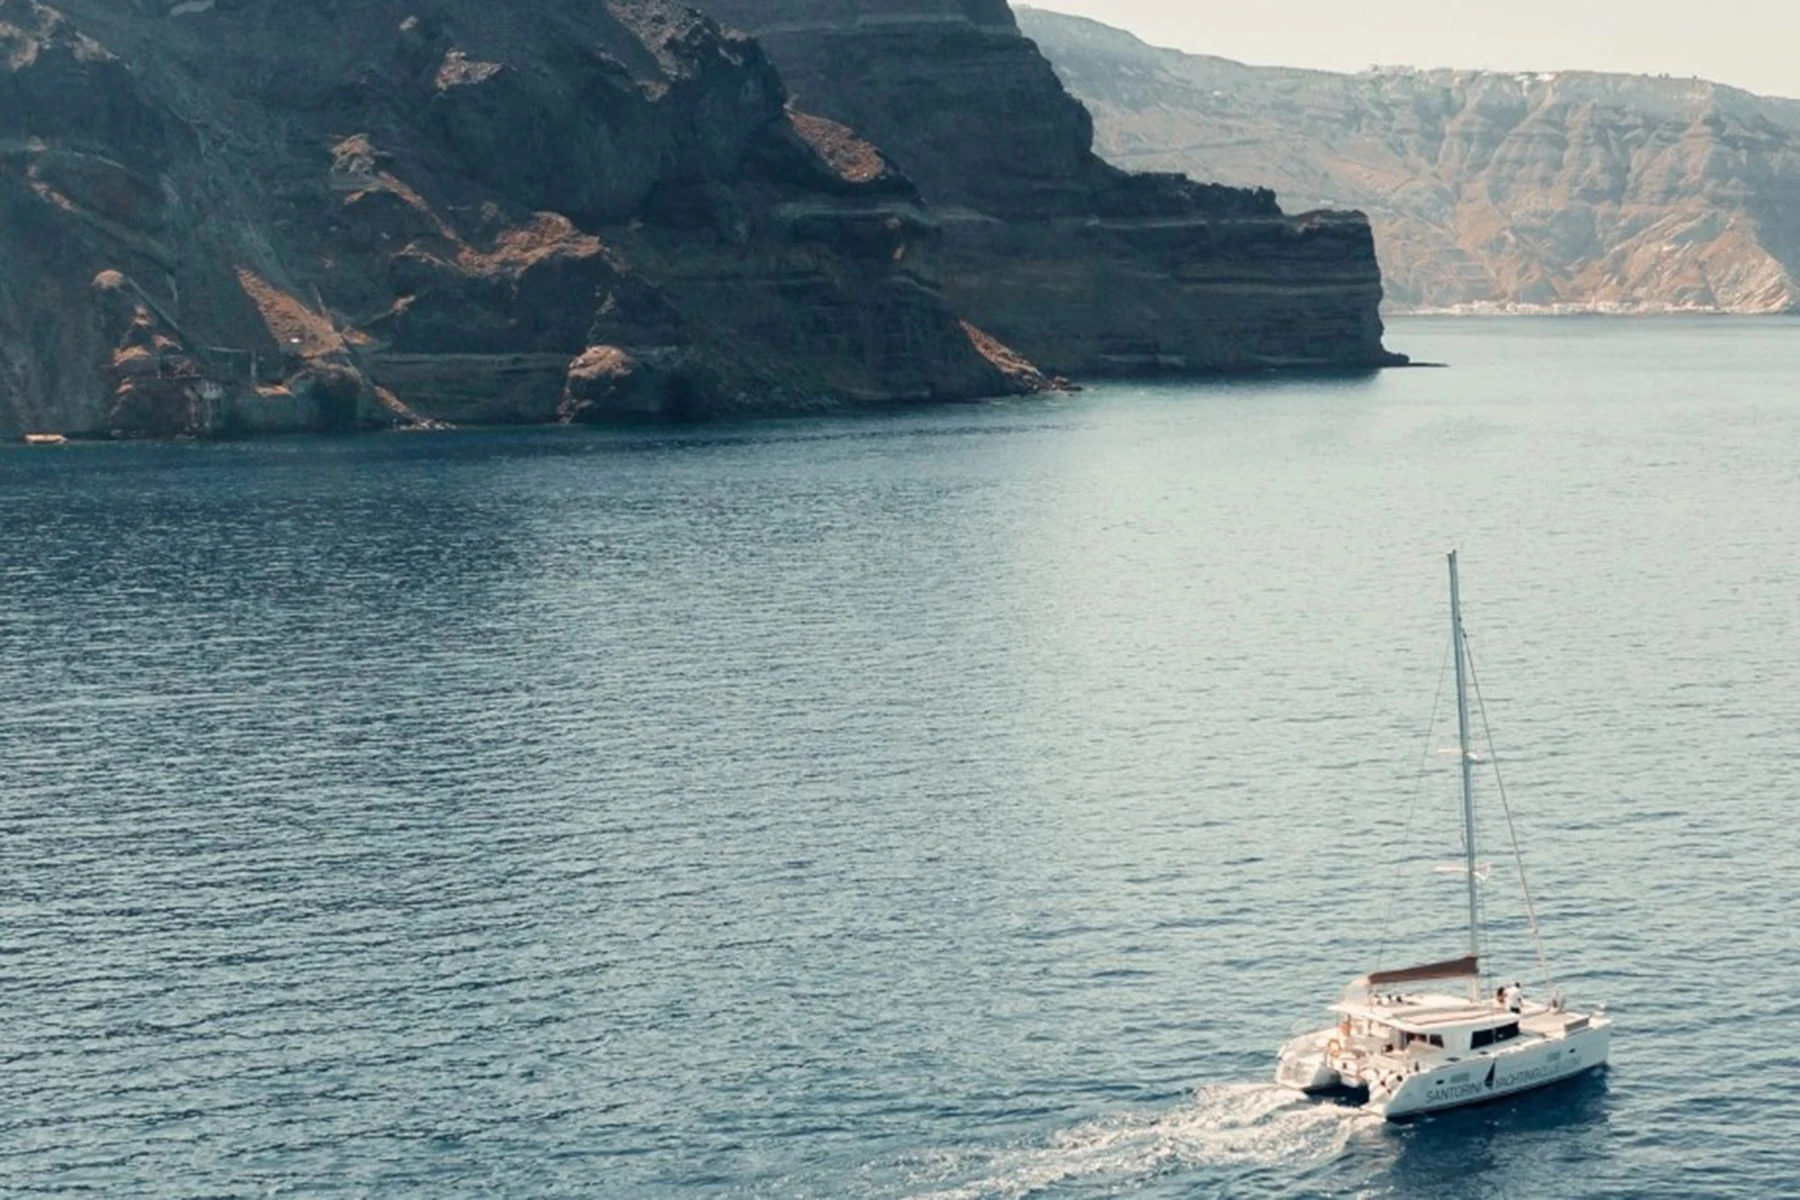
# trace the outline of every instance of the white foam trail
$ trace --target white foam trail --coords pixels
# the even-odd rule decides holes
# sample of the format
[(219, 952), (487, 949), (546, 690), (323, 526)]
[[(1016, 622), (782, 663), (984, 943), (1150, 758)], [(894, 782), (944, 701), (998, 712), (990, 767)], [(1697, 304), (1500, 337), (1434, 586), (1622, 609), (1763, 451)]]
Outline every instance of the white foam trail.
[(1118, 1184), (1144, 1180), (1176, 1166), (1257, 1165), (1300, 1159), (1322, 1159), (1340, 1154), (1358, 1128), (1380, 1126), (1380, 1118), (1358, 1110), (1310, 1100), (1273, 1084), (1242, 1083), (1204, 1086), (1188, 1105), (1161, 1113), (1126, 1113), (1107, 1117), (1053, 1134), (1045, 1146), (972, 1153), (947, 1176), (982, 1171), (981, 1178), (918, 1196), (918, 1200), (1018, 1200), (1073, 1179), (1103, 1179)]

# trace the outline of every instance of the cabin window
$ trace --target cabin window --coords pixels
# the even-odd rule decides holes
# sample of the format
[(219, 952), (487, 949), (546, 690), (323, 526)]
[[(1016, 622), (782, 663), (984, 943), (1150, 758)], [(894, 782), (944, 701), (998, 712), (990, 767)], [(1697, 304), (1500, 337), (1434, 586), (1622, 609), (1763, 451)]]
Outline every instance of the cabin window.
[(1520, 1036), (1520, 1026), (1516, 1022), (1490, 1029), (1472, 1031), (1470, 1042), (1471, 1049), (1477, 1049), (1514, 1039)]

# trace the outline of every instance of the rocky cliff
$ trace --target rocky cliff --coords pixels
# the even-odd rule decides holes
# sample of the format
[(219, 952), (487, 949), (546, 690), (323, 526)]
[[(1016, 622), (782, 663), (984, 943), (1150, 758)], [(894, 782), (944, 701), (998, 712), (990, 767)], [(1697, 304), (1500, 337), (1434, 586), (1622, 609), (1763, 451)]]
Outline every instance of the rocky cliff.
[(560, 4), (545, 0), (318, 0), (302, 6), (255, 0), (0, 0), (0, 431), (177, 435), (417, 424), (694, 416), (985, 395), (1040, 386), (1041, 376), (944, 304), (930, 260), (942, 233), (912, 184), (872, 147), (836, 123), (792, 111), (780, 76), (755, 44), (665, 0)]
[(1078, 18), (1027, 9), (1020, 18), (1075, 94), (1095, 113), (1102, 153), (1123, 166), (1184, 171), (1240, 185), (1273, 187), (1304, 204), (1352, 205), (1370, 213), (1392, 305), (1417, 310), (1784, 312), (1800, 309), (1800, 101), (1766, 99), (1704, 81), (1573, 72), (1512, 75), (1470, 71), (1377, 70), (1355, 76), (1263, 67), (1149, 47), (1129, 34)]
[(1092, 120), (1021, 31), (1005, 0), (696, 0), (721, 21), (754, 34), (777, 63), (801, 107), (843, 122), (882, 147), (921, 190), (943, 222), (943, 284), (951, 305), (1035, 361), (1069, 374), (1248, 368), (1276, 365), (1367, 367), (1395, 360), (1381, 348), (1380, 279), (1368, 223), (1360, 214), (1329, 212), (1284, 216), (1270, 191), (1195, 183), (1175, 174), (1129, 175), (1094, 156)]

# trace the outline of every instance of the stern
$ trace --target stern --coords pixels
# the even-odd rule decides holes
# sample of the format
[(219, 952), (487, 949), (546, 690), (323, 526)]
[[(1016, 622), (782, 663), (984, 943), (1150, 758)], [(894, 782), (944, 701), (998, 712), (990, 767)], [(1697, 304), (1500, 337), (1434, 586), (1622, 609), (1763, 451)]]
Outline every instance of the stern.
[(1327, 1043), (1331, 1030), (1326, 1030), (1296, 1038), (1280, 1048), (1275, 1076), (1277, 1084), (1311, 1094), (1333, 1090), (1341, 1085), (1340, 1073), (1330, 1064), (1327, 1052)]

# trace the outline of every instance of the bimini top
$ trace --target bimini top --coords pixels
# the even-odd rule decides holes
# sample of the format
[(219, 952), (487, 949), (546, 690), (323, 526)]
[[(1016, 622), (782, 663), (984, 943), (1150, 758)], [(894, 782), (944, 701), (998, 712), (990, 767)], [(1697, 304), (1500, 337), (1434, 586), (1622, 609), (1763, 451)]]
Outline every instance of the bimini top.
[(1372, 972), (1353, 981), (1349, 986), (1353, 988), (1372, 988), (1442, 979), (1479, 977), (1478, 956), (1466, 955), (1461, 958), (1394, 970)]

